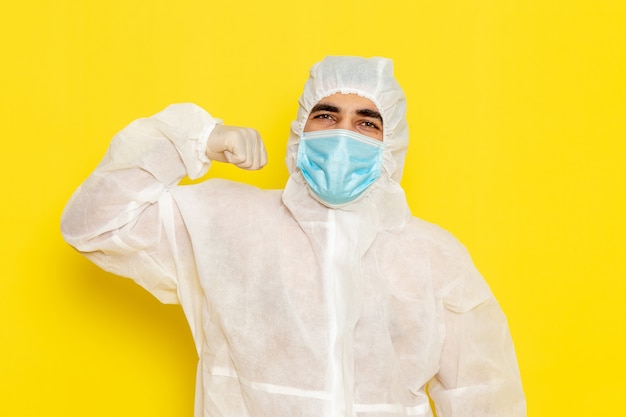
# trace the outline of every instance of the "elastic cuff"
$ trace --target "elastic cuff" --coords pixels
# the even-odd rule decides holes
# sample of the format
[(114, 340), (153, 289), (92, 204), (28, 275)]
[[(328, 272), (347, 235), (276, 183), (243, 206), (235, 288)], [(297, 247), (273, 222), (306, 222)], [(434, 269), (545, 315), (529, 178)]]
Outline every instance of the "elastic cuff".
[(211, 161), (206, 154), (206, 150), (209, 137), (216, 125), (224, 123), (221, 119), (214, 119), (213, 122), (205, 126), (201, 131), (198, 137), (194, 138), (195, 142), (194, 151), (194, 155), (201, 165), (197, 171), (198, 172), (188, 172), (188, 176), (192, 179), (199, 178), (205, 174), (210, 166)]

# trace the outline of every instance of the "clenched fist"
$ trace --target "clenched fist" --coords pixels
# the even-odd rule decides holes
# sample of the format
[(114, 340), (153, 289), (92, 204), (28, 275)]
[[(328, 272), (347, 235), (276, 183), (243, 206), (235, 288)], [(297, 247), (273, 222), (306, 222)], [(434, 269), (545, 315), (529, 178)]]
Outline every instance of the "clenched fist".
[(266, 150), (258, 132), (251, 128), (217, 125), (209, 136), (207, 144), (206, 154), (209, 159), (222, 162), (230, 163), (240, 168), (250, 170), (256, 170), (261, 168), (266, 165), (267, 161)]

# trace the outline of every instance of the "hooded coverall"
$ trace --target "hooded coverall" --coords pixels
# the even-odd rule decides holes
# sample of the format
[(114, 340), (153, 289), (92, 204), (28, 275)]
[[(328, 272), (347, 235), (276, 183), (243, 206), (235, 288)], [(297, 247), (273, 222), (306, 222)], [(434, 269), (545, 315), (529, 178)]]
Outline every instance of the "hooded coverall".
[[(408, 141), (404, 96), (393, 76), (392, 62), (383, 58), (329, 57), (312, 67), (288, 141), (287, 160), (290, 176), (284, 190), (265, 190), (216, 178), (192, 185), (178, 185), (183, 177), (199, 178), (211, 165), (205, 154), (207, 139), (218, 120), (194, 104), (172, 105), (152, 117), (136, 120), (116, 135), (103, 161), (73, 195), (62, 217), (62, 231), (67, 241), (103, 269), (136, 281), (164, 303), (180, 303), (190, 325), (199, 356), (195, 417), (320, 417), (357, 416), (361, 417), (432, 416), (429, 395), (439, 417), (500, 417), (525, 415), (525, 402), (515, 354), (505, 316), (463, 246), (445, 230), (412, 216), (399, 183)], [(382, 176), (357, 200), (341, 208), (329, 208), (312, 198), (295, 161), (299, 138), (311, 108), (321, 99), (337, 92), (360, 95), (373, 101), (383, 115), (385, 147)]]

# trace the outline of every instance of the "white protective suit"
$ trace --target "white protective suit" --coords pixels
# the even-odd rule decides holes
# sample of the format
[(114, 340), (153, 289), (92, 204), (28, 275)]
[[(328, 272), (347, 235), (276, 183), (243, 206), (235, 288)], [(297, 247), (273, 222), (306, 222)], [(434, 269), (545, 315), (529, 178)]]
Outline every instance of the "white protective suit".
[[(248, 185), (213, 179), (195, 185), (177, 186), (182, 177), (200, 178), (211, 165), (205, 154), (207, 138), (218, 121), (195, 104), (174, 105), (149, 118), (137, 120), (116, 135), (103, 161), (72, 197), (62, 217), (62, 231), (67, 241), (103, 269), (135, 280), (164, 303), (181, 303), (191, 327), (199, 357), (195, 417), (339, 417), (432, 416), (427, 390), (440, 417), (525, 416), (525, 402), (512, 341), (502, 311), (462, 245), (441, 228), (412, 217), (399, 183), (408, 142), (404, 95), (393, 77), (392, 62), (383, 58), (329, 57), (312, 68), (288, 142), (287, 163), (291, 175), (284, 190), (261, 190)], [(360, 198), (340, 209), (330, 209), (312, 198), (295, 161), (299, 138), (310, 111), (319, 100), (336, 92), (355, 93), (372, 100), (383, 116), (385, 149), (382, 175)]]

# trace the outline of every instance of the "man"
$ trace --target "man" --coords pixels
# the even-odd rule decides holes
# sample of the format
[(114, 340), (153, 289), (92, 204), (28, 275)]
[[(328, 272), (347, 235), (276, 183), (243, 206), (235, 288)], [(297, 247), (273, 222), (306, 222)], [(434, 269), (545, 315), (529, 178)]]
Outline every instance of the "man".
[(525, 416), (525, 404), (515, 354), (503, 313), (463, 247), (448, 232), (411, 216), (400, 181), (408, 139), (404, 95), (393, 76), (392, 62), (383, 58), (329, 57), (312, 68), (288, 142), (287, 160), (290, 176), (284, 190), (264, 190), (223, 180), (209, 180), (193, 186), (177, 186), (185, 174), (195, 179), (205, 173), (213, 159), (248, 169), (259, 169), (267, 162), (260, 136), (252, 129), (227, 127), (195, 105), (173, 105), (151, 118), (136, 120), (115, 137), (103, 161), (73, 196), (63, 215), (62, 228), (66, 240), (105, 270), (134, 279), (163, 302), (180, 303), (190, 324), (199, 355), (195, 417), (224, 416), (432, 416), (429, 395), (439, 416)]

